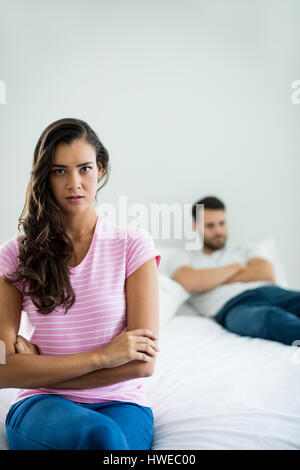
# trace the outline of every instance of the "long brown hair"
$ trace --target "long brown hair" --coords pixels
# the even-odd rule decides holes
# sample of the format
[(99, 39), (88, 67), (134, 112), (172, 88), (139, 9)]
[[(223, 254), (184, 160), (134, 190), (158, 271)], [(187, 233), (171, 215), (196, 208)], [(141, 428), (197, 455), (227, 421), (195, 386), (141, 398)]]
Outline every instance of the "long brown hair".
[(64, 214), (52, 194), (49, 184), (49, 175), (54, 156), (56, 146), (61, 142), (70, 144), (76, 139), (83, 139), (94, 147), (96, 152), (96, 162), (101, 163), (102, 173), (100, 181), (104, 179), (104, 183), (97, 189), (97, 193), (108, 181), (110, 169), (108, 152), (101, 142), (96, 134), (87, 123), (81, 120), (72, 118), (64, 118), (56, 121), (49, 125), (42, 133), (35, 147), (30, 180), (27, 189), (25, 205), (19, 218), (18, 231), (22, 225), (24, 234), (18, 237), (19, 241), (19, 264), (17, 270), (9, 275), (3, 276), (8, 283), (13, 284), (20, 281), (24, 281), (22, 292), (24, 296), (29, 296), (36, 307), (38, 312), (42, 314), (51, 313), (58, 305), (63, 305), (66, 313), (71, 308), (75, 301), (75, 294), (71, 285), (69, 275), (69, 263), (75, 253), (72, 242), (65, 232), (64, 223)]

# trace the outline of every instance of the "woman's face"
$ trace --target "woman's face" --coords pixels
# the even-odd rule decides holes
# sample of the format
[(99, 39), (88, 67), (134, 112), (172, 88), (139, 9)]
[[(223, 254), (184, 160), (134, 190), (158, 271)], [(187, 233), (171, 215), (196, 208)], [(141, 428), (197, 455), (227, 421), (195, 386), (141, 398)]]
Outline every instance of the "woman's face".
[[(70, 144), (61, 143), (57, 145), (54, 154), (54, 158), (49, 176), (49, 183), (54, 197), (56, 201), (66, 214), (76, 213), (87, 210), (88, 207), (93, 205), (97, 190), (97, 183), (101, 176), (102, 171), (101, 164), (96, 164), (96, 152), (92, 145), (81, 139), (76, 139)], [(83, 196), (78, 202), (72, 202), (67, 198), (74, 195)]]

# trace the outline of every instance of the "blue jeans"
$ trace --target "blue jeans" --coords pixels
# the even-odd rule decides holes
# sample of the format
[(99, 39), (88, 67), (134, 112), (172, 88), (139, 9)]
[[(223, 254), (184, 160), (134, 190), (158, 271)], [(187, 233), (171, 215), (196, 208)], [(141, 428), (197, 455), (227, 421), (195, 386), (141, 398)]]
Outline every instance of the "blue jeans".
[(263, 338), (280, 342), (291, 346), (294, 340), (300, 340), (300, 292), (281, 288), (274, 285), (265, 286), (245, 291), (228, 301), (218, 313), (216, 316), (217, 321), (225, 328), (230, 331), (239, 335)]
[(8, 441), (11, 450), (73, 450), (82, 449), (87, 450), (91, 449), (98, 450), (147, 450), (151, 449), (154, 427), (154, 420), (151, 408), (142, 406), (131, 402), (113, 401), (102, 403), (80, 403), (74, 402), (58, 395), (40, 394), (25, 398), (14, 404), (10, 408), (5, 421)]

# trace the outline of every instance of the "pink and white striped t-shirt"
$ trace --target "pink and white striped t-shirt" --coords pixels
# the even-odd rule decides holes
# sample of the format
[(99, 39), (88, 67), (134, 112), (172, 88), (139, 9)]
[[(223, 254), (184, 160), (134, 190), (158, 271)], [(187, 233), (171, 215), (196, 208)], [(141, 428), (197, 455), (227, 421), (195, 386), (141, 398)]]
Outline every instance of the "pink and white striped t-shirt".
[[(37, 309), (28, 296), (23, 297), (22, 313), (31, 331), (29, 338), (31, 342), (38, 345), (41, 355), (62, 355), (78, 353), (104, 347), (126, 327), (126, 302), (125, 279), (144, 263), (155, 256), (158, 268), (162, 258), (154, 246), (153, 239), (145, 229), (135, 227), (118, 225), (98, 215), (95, 229), (90, 247), (85, 257), (80, 264), (70, 270), (70, 280), (76, 296), (76, 301), (65, 315), (64, 308), (60, 306), (47, 315), (38, 313)], [(125, 401), (132, 402), (145, 406), (151, 406), (144, 391), (143, 382), (144, 378), (135, 378), (108, 386), (85, 389), (66, 389), (44, 388), (19, 390), (12, 404), (32, 395), (47, 393), (59, 395), (73, 401), (89, 403), (112, 401)], [(19, 261), (17, 255), (19, 250), (18, 241), (18, 235), (0, 246), (0, 277), (3, 273), (10, 274), (16, 269)], [(21, 290), (22, 280), (14, 286)]]

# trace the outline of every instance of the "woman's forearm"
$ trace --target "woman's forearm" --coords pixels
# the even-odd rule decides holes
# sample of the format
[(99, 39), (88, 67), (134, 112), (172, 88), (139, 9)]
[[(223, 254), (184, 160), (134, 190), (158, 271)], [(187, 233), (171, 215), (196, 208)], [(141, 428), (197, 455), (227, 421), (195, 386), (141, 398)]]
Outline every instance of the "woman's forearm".
[(51, 388), (58, 389), (84, 389), (102, 387), (113, 385), (120, 382), (140, 377), (142, 376), (141, 371), (141, 361), (133, 360), (135, 361), (128, 362), (117, 367), (110, 368), (98, 370), (79, 377), (74, 378), (51, 386)]
[(6, 364), (0, 365), (0, 388), (36, 388), (52, 386), (63, 381), (72, 379), (95, 371), (106, 367), (106, 360), (105, 355), (100, 349), (68, 355), (54, 356), (47, 356), (36, 354), (26, 354), (19, 353), (6, 355)]

